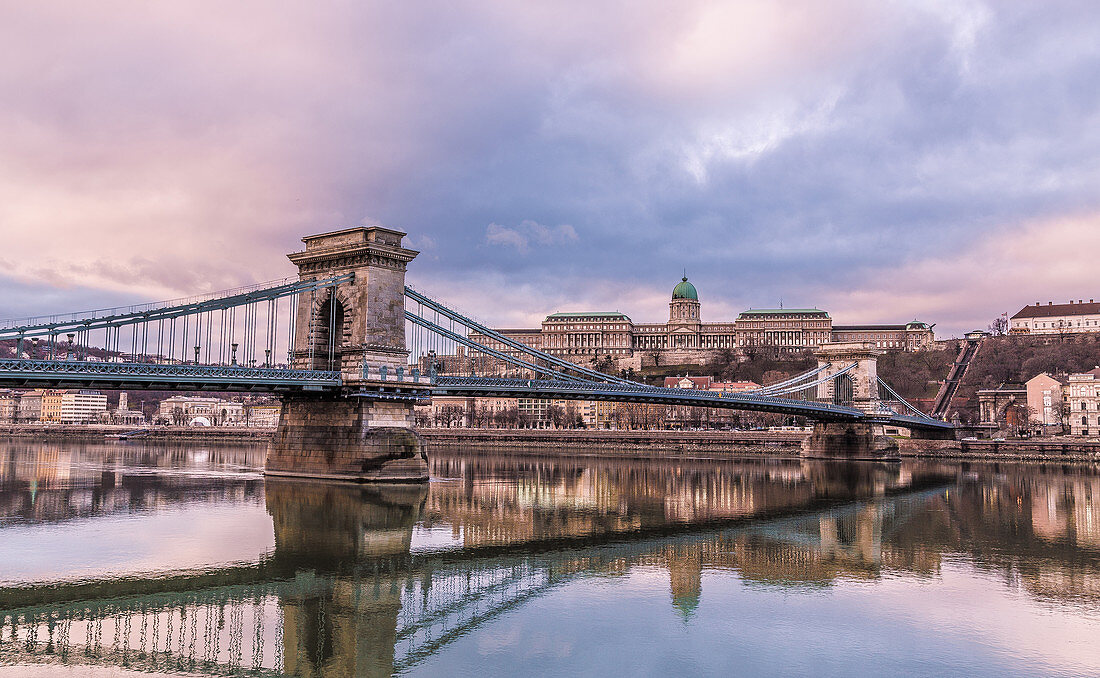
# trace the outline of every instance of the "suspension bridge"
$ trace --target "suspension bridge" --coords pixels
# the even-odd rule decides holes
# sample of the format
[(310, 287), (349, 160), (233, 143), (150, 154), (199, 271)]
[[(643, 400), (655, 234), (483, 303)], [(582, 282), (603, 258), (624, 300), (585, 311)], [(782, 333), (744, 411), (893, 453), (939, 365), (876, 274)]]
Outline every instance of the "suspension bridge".
[[(888, 424), (909, 428), (915, 436), (951, 437), (953, 428), (910, 405), (877, 376), (876, 351), (868, 344), (826, 344), (817, 351), (819, 366), (802, 374), (749, 392), (729, 393), (655, 387), (596, 371), (523, 344), (405, 284), (406, 265), (419, 253), (401, 246), (404, 233), (378, 227), (361, 227), (303, 238), (306, 250), (287, 255), (299, 270), (299, 277), (165, 302), (2, 321), (0, 329), (0, 386), (28, 388), (95, 388), (274, 393), (283, 401), (279, 427), (268, 460), (268, 473), (358, 480), (424, 480), (427, 472), (423, 449), (414, 433), (413, 406), (438, 395), (599, 401), (691, 406), (776, 413), (806, 417), (816, 423), (810, 450), (826, 456), (882, 456), (875, 444), (875, 431)], [(467, 374), (442, 374), (440, 357), (453, 354), (461, 347), (475, 357)]]

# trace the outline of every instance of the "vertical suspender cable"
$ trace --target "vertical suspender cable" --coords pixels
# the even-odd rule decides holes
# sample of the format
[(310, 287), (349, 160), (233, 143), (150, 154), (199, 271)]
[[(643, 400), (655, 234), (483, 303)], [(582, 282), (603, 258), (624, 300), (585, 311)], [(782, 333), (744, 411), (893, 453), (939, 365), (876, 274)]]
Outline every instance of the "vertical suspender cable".
[(219, 327), (218, 363), (222, 365), (226, 364), (225, 356), (226, 348), (226, 325), (227, 309), (222, 307), (221, 312), (221, 317)]
[(329, 370), (333, 369), (335, 352), (336, 308), (337, 301), (336, 300), (334, 287), (330, 287), (330, 315), (328, 332), (329, 338), (328, 344), (329, 360)]
[(181, 363), (186, 364), (188, 357), (188, 335), (190, 316), (184, 315), (182, 317), (183, 325), (181, 349)]

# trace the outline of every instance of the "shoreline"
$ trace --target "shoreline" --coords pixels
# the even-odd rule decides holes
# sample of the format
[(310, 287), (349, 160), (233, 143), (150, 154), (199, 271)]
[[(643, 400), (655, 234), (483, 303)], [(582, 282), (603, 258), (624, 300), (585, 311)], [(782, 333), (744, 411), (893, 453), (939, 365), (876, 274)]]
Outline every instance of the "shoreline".
[[(429, 447), (443, 450), (466, 449), (498, 453), (509, 450), (522, 454), (575, 456), (595, 453), (620, 457), (725, 458), (735, 456), (799, 456), (802, 442), (809, 434), (801, 431), (764, 431), (576, 430), (428, 428), (416, 431)], [(1100, 462), (1100, 443), (1064, 438), (942, 441), (938, 440), (898, 439), (901, 458), (990, 461)], [(214, 442), (267, 444), (274, 434), (274, 429), (256, 428), (160, 427), (145, 429), (123, 426), (99, 426), (14, 424), (0, 426), (0, 437), (15, 440), (31, 438), (47, 441), (103, 441)], [(123, 434), (139, 432), (131, 438), (120, 438)]]

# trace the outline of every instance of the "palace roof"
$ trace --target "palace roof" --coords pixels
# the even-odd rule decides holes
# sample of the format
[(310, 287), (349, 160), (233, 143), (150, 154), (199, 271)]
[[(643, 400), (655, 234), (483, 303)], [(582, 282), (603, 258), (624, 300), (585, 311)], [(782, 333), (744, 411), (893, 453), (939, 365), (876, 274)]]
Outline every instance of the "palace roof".
[(672, 295), (672, 299), (688, 299), (698, 301), (697, 291), (693, 284), (689, 282), (686, 276), (675, 286)]
[(620, 312), (564, 312), (547, 315), (547, 319), (575, 319), (581, 317), (597, 317), (604, 318), (625, 319), (629, 321), (629, 317)]
[(809, 314), (818, 315), (821, 317), (829, 317), (827, 312), (820, 309), (779, 308), (777, 309), (751, 309), (741, 312), (739, 316), (752, 315), (765, 315), (788, 314)]

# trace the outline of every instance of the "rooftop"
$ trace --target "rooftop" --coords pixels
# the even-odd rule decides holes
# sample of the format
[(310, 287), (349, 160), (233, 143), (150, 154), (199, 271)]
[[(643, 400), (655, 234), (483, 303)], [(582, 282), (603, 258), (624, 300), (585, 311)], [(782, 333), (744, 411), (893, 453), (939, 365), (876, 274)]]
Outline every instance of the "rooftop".
[(748, 315), (763, 315), (786, 314), (810, 314), (817, 315), (828, 318), (828, 313), (823, 310), (815, 308), (811, 309), (789, 308), (771, 309), (750, 309), (740, 313), (741, 316)]
[(627, 316), (620, 312), (568, 312), (566, 313), (556, 313), (548, 315), (546, 319), (557, 319), (585, 317), (594, 317), (622, 319), (630, 320)]
[(698, 301), (697, 291), (693, 284), (689, 282), (686, 273), (681, 282), (675, 286), (672, 295), (672, 299), (688, 299)]
[(1011, 317), (1012, 319), (1054, 317), (1058, 316), (1100, 314), (1100, 303), (1096, 303), (1092, 298), (1087, 303), (1082, 300), (1075, 303), (1057, 304), (1049, 302), (1045, 305), (1038, 303), (1026, 306)]
[(906, 325), (888, 325), (883, 324), (879, 325), (833, 325), (833, 331), (863, 331), (890, 330), (903, 331), (906, 329)]

